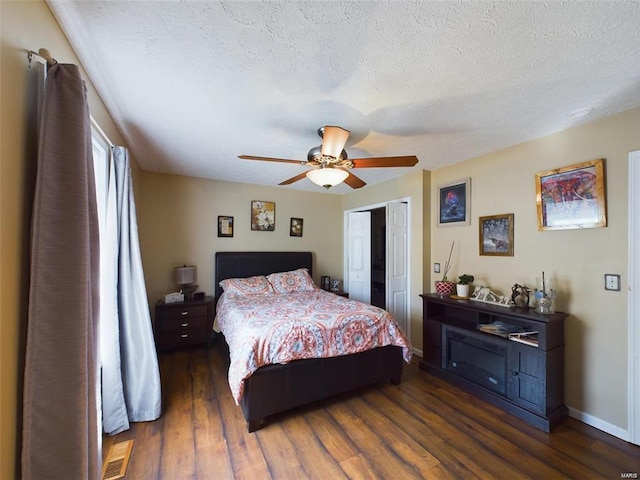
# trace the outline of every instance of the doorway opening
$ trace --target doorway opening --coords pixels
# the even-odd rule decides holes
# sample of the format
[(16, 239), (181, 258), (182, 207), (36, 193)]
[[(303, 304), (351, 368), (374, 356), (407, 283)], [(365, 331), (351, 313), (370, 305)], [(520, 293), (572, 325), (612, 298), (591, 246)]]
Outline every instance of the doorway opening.
[(386, 240), (386, 207), (381, 207), (371, 210), (370, 209), (371, 217), (371, 304), (381, 308), (386, 309), (386, 267), (387, 263)]
[(345, 235), (344, 268), (345, 284), (350, 298), (385, 309), (392, 314), (402, 329), (408, 333), (410, 304), (409, 291), (410, 248), (409, 241), (409, 198), (395, 200), (380, 204), (366, 206), (345, 212)]

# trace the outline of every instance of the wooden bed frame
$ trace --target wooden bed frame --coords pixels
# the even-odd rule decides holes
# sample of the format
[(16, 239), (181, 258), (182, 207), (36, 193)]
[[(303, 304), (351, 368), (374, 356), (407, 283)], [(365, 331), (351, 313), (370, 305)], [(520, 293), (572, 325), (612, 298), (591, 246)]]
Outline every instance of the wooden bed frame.
[[(329, 358), (297, 360), (286, 364), (269, 365), (260, 368), (245, 381), (244, 393), (240, 403), (250, 433), (260, 429), (268, 416), (377, 382), (390, 380), (392, 384), (399, 384), (401, 380), (403, 362), (401, 346), (386, 346), (355, 354)], [(306, 268), (312, 273), (312, 252), (217, 252), (215, 260), (216, 303), (222, 292), (218, 282), (228, 278), (241, 278)]]

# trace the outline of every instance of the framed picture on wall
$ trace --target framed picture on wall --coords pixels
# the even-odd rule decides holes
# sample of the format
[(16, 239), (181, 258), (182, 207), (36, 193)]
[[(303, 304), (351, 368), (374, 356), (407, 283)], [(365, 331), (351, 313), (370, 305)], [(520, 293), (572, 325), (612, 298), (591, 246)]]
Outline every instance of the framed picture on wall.
[(600, 159), (538, 173), (536, 175), (536, 193), (538, 230), (553, 230), (576, 229), (606, 227), (606, 205), (604, 175), (604, 160)]
[(503, 214), (498, 215), (479, 217), (479, 254), (491, 256), (514, 256), (514, 214)]
[(458, 226), (470, 224), (470, 200), (471, 194), (470, 190), (471, 182), (471, 178), (467, 178), (440, 185), (437, 188), (437, 226)]
[(258, 231), (275, 231), (275, 202), (257, 200), (253, 200), (251, 203), (251, 230)]
[(234, 216), (218, 216), (218, 237), (233, 237), (233, 224)]
[(303, 235), (303, 219), (301, 218), (293, 218), (293, 216), (290, 220), (290, 236), (298, 237), (302, 237)]

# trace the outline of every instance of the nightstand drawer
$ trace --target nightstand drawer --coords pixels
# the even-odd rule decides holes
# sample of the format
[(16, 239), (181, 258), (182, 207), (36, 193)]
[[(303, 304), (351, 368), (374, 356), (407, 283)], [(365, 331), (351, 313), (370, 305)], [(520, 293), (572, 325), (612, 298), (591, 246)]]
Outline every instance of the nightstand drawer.
[(162, 335), (162, 343), (161, 348), (166, 349), (183, 346), (188, 346), (202, 344), (203, 334), (202, 329), (196, 331), (193, 329), (186, 329), (182, 331), (176, 331), (164, 332)]
[(163, 319), (167, 320), (182, 319), (201, 316), (206, 318), (207, 314), (207, 305), (181, 305), (178, 307), (174, 307), (166, 308), (163, 312)]
[(201, 317), (179, 318), (172, 319), (168, 318), (163, 321), (160, 326), (160, 330), (162, 334), (173, 332), (185, 331), (200, 332), (207, 327), (207, 320), (206, 316), (199, 316)]

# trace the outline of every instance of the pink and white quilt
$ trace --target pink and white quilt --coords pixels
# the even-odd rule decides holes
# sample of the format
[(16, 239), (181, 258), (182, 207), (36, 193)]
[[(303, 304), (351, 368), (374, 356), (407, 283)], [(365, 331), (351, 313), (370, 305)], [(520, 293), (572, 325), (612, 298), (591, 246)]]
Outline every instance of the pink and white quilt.
[(411, 356), (411, 347), (404, 333), (389, 312), (377, 307), (344, 298), (316, 288), (315, 290), (289, 294), (238, 295), (223, 293), (217, 305), (216, 320), (229, 346), (230, 354), (229, 383), (234, 398), (237, 404), (243, 395), (244, 381), (261, 366), (288, 362), (300, 359), (341, 356), (360, 352), (382, 346), (391, 345), (402, 347), (404, 360), (409, 363)]

